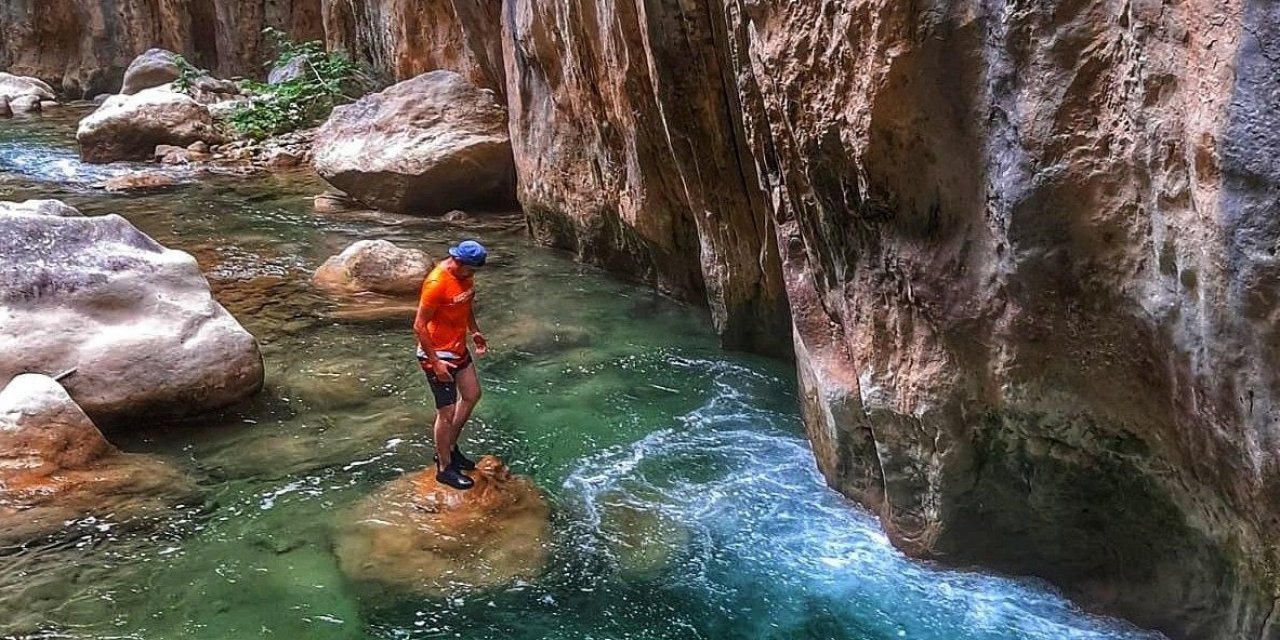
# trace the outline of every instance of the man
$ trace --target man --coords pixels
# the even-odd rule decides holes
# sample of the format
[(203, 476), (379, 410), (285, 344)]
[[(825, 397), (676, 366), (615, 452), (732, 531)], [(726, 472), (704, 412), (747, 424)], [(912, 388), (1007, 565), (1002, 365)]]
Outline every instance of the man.
[(432, 391), (437, 409), (433, 432), (436, 449), (437, 481), (460, 490), (470, 489), (474, 483), (464, 472), (475, 468), (475, 464), (460, 452), (457, 442), (463, 427), (481, 396), (481, 389), (465, 339), (470, 331), (477, 358), (486, 355), (487, 344), (477, 325), (472, 308), (474, 270), (486, 264), (487, 251), (479, 242), (463, 241), (449, 249), (449, 257), (436, 266), (423, 282), (414, 328), (418, 341), (417, 356)]

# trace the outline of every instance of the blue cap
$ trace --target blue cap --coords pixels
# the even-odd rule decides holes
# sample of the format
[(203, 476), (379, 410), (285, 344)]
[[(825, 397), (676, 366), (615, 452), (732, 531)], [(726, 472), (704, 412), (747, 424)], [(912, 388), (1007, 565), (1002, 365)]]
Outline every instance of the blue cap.
[(484, 266), (487, 258), (487, 251), (484, 246), (475, 241), (469, 240), (460, 243), (454, 246), (449, 249), (449, 255), (465, 265), (471, 267), (479, 267)]

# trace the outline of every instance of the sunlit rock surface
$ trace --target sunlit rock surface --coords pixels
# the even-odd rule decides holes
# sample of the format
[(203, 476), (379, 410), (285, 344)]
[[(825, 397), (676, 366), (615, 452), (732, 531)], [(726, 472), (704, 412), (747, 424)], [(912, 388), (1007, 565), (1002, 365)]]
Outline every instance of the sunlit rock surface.
[(53, 378), (36, 374), (23, 374), (12, 379), (0, 392), (0, 544), (19, 542), (56, 533), (75, 520), (91, 514), (121, 522), (158, 515), (179, 502), (198, 499), (194, 486), (176, 467), (148, 456), (123, 454), (105, 440), (98, 428)]
[(442, 214), (452, 209), (475, 206), (503, 208), (513, 205), (515, 177), (505, 109), (498, 104), (492, 91), (480, 90), (453, 71), (433, 71), (367, 96), (350, 105), (338, 107), (316, 134), (313, 156), (314, 169), (327, 181), (359, 201), (386, 211), (415, 214)]
[(225, 406), (255, 393), (263, 383), (262, 361), (254, 338), (210, 296), (209, 287), (190, 254), (166, 249), (117, 215), (90, 217), (47, 215), (0, 210), (0, 384), (23, 372), (56, 373), (76, 369), (64, 383), (73, 398), (96, 421), (109, 427), (159, 415), (188, 415)]
[(313, 278), (317, 285), (330, 290), (343, 293), (355, 293), (368, 292), (396, 296), (412, 296), (420, 290), (423, 281), (433, 267), (431, 258), (419, 250), (400, 248), (385, 240), (362, 240), (354, 243), (337, 255), (330, 258), (318, 268)]
[(446, 594), (456, 589), (497, 587), (537, 576), (544, 568), (550, 540), (549, 508), (539, 489), (527, 478), (515, 475), (496, 457), (484, 456), (470, 474), (476, 486), (464, 492), (436, 483), (433, 470), (405, 475), (384, 486), (343, 514), (335, 548), (344, 571), (353, 579), (434, 595)]

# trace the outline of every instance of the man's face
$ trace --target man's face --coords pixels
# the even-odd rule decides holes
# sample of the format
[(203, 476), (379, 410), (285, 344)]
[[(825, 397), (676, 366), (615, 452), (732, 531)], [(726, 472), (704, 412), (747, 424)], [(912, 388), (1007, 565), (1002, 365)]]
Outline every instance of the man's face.
[(464, 279), (468, 279), (472, 277), (474, 273), (474, 268), (466, 265), (459, 261), (456, 262), (458, 266), (457, 271), (458, 276)]

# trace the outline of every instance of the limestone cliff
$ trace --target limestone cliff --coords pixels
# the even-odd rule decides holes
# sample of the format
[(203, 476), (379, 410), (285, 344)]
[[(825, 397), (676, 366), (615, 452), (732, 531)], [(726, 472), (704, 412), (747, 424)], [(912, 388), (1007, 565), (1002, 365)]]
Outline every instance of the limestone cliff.
[(1280, 9), (1263, 2), (885, 2), (727, 4), (725, 12), (752, 154), (769, 188), (793, 314), (806, 420), (821, 467), (834, 486), (877, 509), (894, 540), (908, 552), (1046, 576), (1088, 603), (1187, 638), (1274, 638), (1277, 557), (1280, 318), (1280, 221), (1274, 97), (1280, 89), (1275, 34)]
[[(1277, 563), (1280, 320), (1280, 221), (1274, 116), (1266, 110), (1280, 90), (1274, 31), (1280, 10), (1264, 2), (930, 1), (859, 0), (854, 2), (551, 0), (510, 0), (505, 8), (507, 74), (521, 193), (535, 237), (677, 291), (706, 286), (720, 326), (758, 325), (738, 313), (765, 317), (775, 262), (761, 231), (775, 233), (793, 324), (806, 420), (821, 467), (833, 486), (877, 509), (896, 544), (915, 554), (1046, 576), (1089, 604), (1189, 638), (1280, 637), (1273, 624)], [(751, 294), (745, 307), (717, 297), (714, 288)]]
[(275, 55), (261, 31), (268, 26), (283, 30), (296, 40), (325, 40), (331, 49), (346, 50), (387, 82), (408, 78), (439, 67), (464, 73), (476, 85), (503, 91), (498, 3), (475, 0), (0, 0), (0, 68), (15, 74), (42, 78), (67, 94), (78, 97), (118, 91), (124, 71), (135, 56), (154, 46), (178, 52), (220, 77), (264, 77), (266, 63)]

